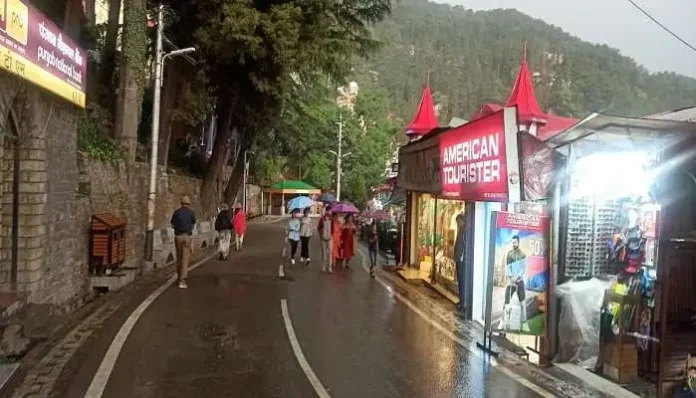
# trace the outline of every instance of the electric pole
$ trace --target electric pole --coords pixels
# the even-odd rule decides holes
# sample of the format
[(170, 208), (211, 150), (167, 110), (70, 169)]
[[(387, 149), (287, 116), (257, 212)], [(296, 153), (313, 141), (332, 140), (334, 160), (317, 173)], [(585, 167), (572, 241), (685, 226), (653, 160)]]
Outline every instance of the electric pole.
[(329, 152), (336, 156), (336, 201), (340, 201), (341, 193), (341, 186), (342, 164), (342, 159), (352, 154), (350, 152), (345, 154), (342, 153), (342, 126), (343, 128), (342, 114), (339, 115), (338, 130), (338, 143), (337, 152), (332, 150)]

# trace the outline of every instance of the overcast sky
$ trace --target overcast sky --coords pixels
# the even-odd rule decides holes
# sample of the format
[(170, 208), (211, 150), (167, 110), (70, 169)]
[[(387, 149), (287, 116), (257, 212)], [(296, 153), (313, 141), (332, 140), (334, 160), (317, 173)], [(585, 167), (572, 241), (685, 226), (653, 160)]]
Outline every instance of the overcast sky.
[[(438, 2), (462, 6), (472, 9), (514, 8), (533, 17), (541, 19), (566, 31), (586, 41), (605, 44), (620, 50), (622, 54), (629, 56), (652, 72), (661, 71), (672, 71), (696, 78), (696, 53), (678, 41), (650, 20), (626, 0), (434, 0)], [(692, 45), (696, 46), (696, 0), (633, 0), (657, 19)]]

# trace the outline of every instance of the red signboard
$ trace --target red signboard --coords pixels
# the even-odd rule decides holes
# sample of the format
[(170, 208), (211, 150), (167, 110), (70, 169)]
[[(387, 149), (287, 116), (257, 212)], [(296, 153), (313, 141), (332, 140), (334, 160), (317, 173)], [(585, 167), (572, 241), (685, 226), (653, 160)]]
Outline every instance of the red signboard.
[[(440, 136), (440, 155), (442, 196), (473, 201), (482, 201), (513, 202), (519, 200), (519, 167), (517, 159), (516, 120), (511, 120), (506, 123), (506, 118), (516, 119), (514, 109), (507, 108), (461, 126)], [(511, 196), (511, 186), (516, 186), (516, 191)]]

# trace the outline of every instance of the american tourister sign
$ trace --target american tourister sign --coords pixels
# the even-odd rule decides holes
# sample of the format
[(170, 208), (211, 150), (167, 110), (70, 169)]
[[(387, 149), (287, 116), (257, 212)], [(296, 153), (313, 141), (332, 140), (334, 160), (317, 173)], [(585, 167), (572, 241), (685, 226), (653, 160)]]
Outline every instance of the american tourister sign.
[(20, 0), (0, 0), (0, 68), (18, 76), (56, 94), (81, 107), (85, 108), (85, 102), (87, 63), (86, 52), (67, 36), (50, 20), (27, 2)]
[(517, 134), (516, 108), (507, 108), (468, 123), (445, 133), (440, 136), (440, 164), (442, 196), (446, 197), (472, 201), (513, 202), (520, 202), (520, 179)]

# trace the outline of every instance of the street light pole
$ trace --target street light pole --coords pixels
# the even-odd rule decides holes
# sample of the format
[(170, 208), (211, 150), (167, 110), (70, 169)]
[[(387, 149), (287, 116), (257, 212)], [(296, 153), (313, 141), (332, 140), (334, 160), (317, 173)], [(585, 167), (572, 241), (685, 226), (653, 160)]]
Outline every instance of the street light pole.
[(158, 154), (159, 134), (159, 123), (161, 84), (163, 53), (162, 49), (163, 23), (163, 4), (158, 6), (155, 58), (155, 75), (154, 84), (151, 139), (150, 174), (149, 177), (149, 188), (147, 204), (148, 213), (146, 235), (146, 261), (153, 261), (155, 204), (156, 194)]
[(337, 157), (336, 164), (336, 200), (340, 202), (341, 192), (341, 186), (342, 164), (342, 159), (351, 155), (351, 152), (343, 154), (342, 151), (342, 126), (343, 128), (342, 114), (340, 114), (338, 124), (339, 128), (338, 133), (338, 145), (337, 152), (332, 150), (328, 151)]
[(166, 60), (170, 57), (187, 53), (194, 52), (195, 48), (188, 48), (172, 51), (166, 54), (162, 51), (163, 33), (163, 5), (158, 5), (155, 63), (152, 120), (149, 188), (147, 202), (147, 219), (145, 256), (145, 260), (149, 262), (153, 261), (154, 241), (155, 205), (156, 200), (159, 132), (160, 108), (162, 77)]
[(337, 171), (336, 182), (337, 180), (336, 189), (336, 200), (340, 202), (341, 190), (341, 185), (342, 163), (342, 124), (343, 126), (342, 117), (340, 113), (339, 118), (338, 128), (339, 126), (338, 135), (338, 140), (337, 165)]

